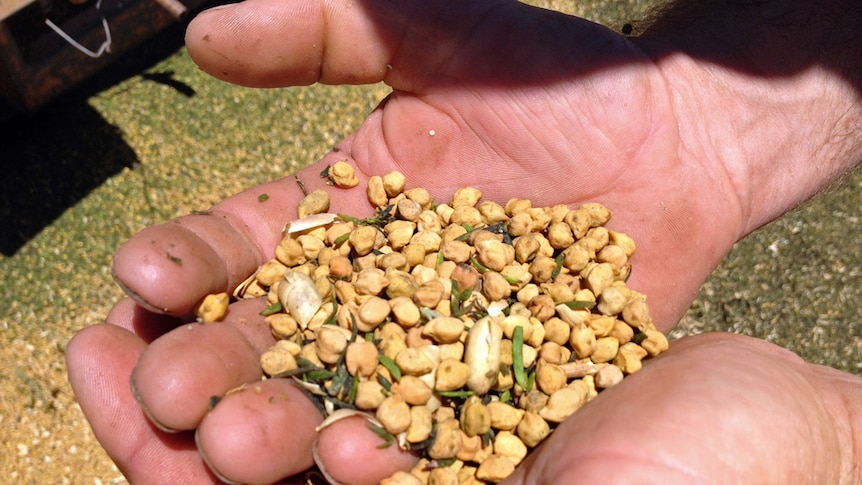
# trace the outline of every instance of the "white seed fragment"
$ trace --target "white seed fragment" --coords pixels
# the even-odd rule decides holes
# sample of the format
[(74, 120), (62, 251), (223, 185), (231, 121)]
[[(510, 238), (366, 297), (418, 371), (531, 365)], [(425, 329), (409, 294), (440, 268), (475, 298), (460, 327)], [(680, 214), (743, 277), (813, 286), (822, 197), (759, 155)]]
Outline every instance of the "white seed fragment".
[(298, 271), (292, 270), (287, 270), (284, 275), (278, 286), (278, 300), (298, 322), (303, 330), (324, 302), (313, 280), (307, 275)]
[(496, 381), (500, 366), (501, 356), (500, 344), (502, 339), (502, 330), (498, 324), (489, 317), (484, 317), (474, 323), (468, 333), (465, 349), (464, 361), (470, 368), (470, 373), (466, 386), (480, 396), (486, 394)]

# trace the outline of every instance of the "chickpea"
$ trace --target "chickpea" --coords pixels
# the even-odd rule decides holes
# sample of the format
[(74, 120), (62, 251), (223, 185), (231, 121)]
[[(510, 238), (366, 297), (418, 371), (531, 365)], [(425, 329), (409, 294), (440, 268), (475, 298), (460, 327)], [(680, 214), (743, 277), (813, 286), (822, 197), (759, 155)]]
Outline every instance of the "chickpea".
[(453, 261), (457, 264), (468, 262), (473, 250), (466, 242), (457, 240), (442, 242), (440, 249), (445, 260)]
[(427, 230), (417, 232), (410, 238), (410, 244), (418, 244), (424, 247), (426, 253), (431, 252), (435, 252), (440, 249), (440, 246), (442, 242), (442, 238), (438, 233)]
[(433, 459), (438, 460), (446, 459), (455, 457), (462, 444), (462, 435), (459, 422), (453, 418), (438, 423), (437, 428), (437, 435), (432, 445), (428, 451), (428, 455)]
[(403, 271), (390, 269), (386, 271), (385, 276), (389, 283), (386, 287), (385, 292), (386, 296), (391, 299), (401, 296), (410, 298), (414, 293), (417, 286), (413, 278), (410, 274)]
[(516, 260), (521, 263), (529, 262), (538, 254), (541, 247), (539, 240), (535, 237), (534, 233), (529, 233), (515, 238), (514, 243)]
[(636, 247), (634, 240), (626, 234), (615, 231), (608, 231), (609, 240), (609, 244), (622, 248), (626, 256), (630, 257), (634, 254)]
[(648, 336), (645, 340), (641, 342), (641, 346), (652, 356), (655, 356), (668, 349), (668, 342), (665, 336), (659, 331), (653, 328), (649, 328), (643, 331)]
[(494, 239), (488, 239), (478, 242), (475, 246), (477, 253), (477, 258), (480, 263), (489, 269), (496, 271), (502, 271), (506, 266), (514, 261), (514, 248), (510, 245)]
[[(388, 201), (388, 197), (394, 197), (403, 191), (406, 185), (406, 179), (404, 175), (396, 171), (393, 171), (381, 177), (373, 176), (372, 179), (377, 179), (374, 184), (375, 186), (375, 190), (384, 189), (382, 194), (377, 193), (378, 198), (383, 200), (383, 203), (378, 203), (374, 200), (371, 202), (378, 206), (385, 206)], [(371, 189), (372, 183), (369, 179), (369, 190)], [(377, 186), (379, 182), (379, 189)]]
[(494, 442), (494, 453), (509, 458), (516, 466), (521, 463), (526, 456), (528, 451), (527, 447), (521, 439), (510, 431), (499, 431), (496, 435)]
[(378, 408), (386, 397), (385, 391), (382, 385), (376, 380), (359, 381), (354, 402), (357, 408), (370, 411)]
[(507, 457), (495, 454), (490, 456), (481, 463), (478, 468), (476, 473), (476, 477), (481, 480), (497, 483), (501, 481), (513, 473), (516, 465)]
[(529, 234), (533, 231), (533, 220), (528, 212), (521, 212), (516, 214), (515, 214), (510, 218), (506, 224), (507, 231), (513, 236), (523, 236)]
[(445, 294), (445, 289), (440, 281), (436, 279), (421, 284), (412, 295), (413, 300), (419, 307), (433, 308), (438, 304)]
[(351, 188), (358, 185), (359, 181), (352, 166), (344, 161), (339, 161), (330, 166), (328, 173), (329, 178), (335, 186), (343, 188)]
[(275, 345), (263, 353), (260, 358), (261, 365), (262, 369), (267, 375), (272, 376), (293, 370), (298, 367), (297, 363), (294, 357), (290, 352)]
[(413, 222), (417, 221), (422, 212), (422, 208), (420, 204), (410, 199), (403, 199), (397, 202), (397, 212), (402, 219)]
[(319, 188), (305, 196), (300, 202), (297, 208), (297, 214), (300, 219), (312, 215), (327, 212), (330, 206), (330, 198), (328, 192)]
[(466, 385), (471, 371), (470, 366), (460, 360), (446, 359), (441, 361), (437, 368), (434, 389), (438, 391), (452, 391), (460, 389)]
[(517, 426), (517, 434), (526, 445), (530, 447), (535, 447), (545, 439), (551, 432), (548, 422), (537, 413), (533, 412), (527, 411)]
[(607, 365), (599, 370), (595, 377), (595, 385), (598, 387), (603, 389), (611, 387), (617, 384), (623, 380), (623, 373), (621, 369), (615, 365)]
[(576, 390), (569, 387), (564, 387), (555, 391), (548, 400), (547, 404), (539, 413), (541, 417), (548, 421), (559, 423), (563, 421), (573, 414), (585, 402), (584, 395)]
[(467, 436), (472, 436), (481, 435), (490, 430), (491, 424), (491, 419), (490, 414), (487, 408), (477, 396), (470, 396), (461, 408), (460, 423), (461, 428)]
[(586, 203), (581, 206), (581, 208), (585, 208), (590, 217), (592, 227), (604, 226), (611, 217), (611, 211), (600, 203)]
[(428, 321), (422, 330), (422, 335), (428, 336), (434, 339), (438, 343), (445, 344), (457, 342), (465, 328), (463, 320), (452, 317), (439, 317)]
[(614, 359), (613, 364), (620, 368), (625, 374), (630, 374), (640, 370), (642, 363), (642, 359), (646, 357), (649, 353), (642, 347), (631, 341), (620, 346), (618, 353)]
[(411, 416), (410, 407), (399, 394), (394, 394), (385, 398), (376, 411), (375, 416), (388, 432), (394, 435), (408, 430), (411, 423)]
[(411, 423), (408, 429), (406, 438), (409, 443), (417, 443), (425, 440), (429, 438), (433, 429), (433, 418), (431, 410), (425, 406), (412, 406), (410, 409)]
[(470, 187), (462, 188), (457, 189), (450, 202), (450, 204), (453, 208), (463, 206), (474, 207), (482, 197), (482, 192), (478, 189)]
[(381, 480), (380, 485), (423, 485), (423, 483), (428, 483), (423, 481), (415, 476), (407, 472), (402, 471), (398, 471), (391, 476)]
[(500, 222), (504, 222), (509, 219), (504, 208), (498, 204), (492, 201), (484, 201), (479, 203), (478, 208), (484, 223), (491, 225)]
[(345, 361), (348, 372), (352, 375), (359, 375), (364, 377), (368, 377), (376, 370), (378, 359), (378, 351), (376, 347), (372, 342), (362, 340), (358, 340), (349, 344), (346, 349)]
[(354, 251), (357, 255), (362, 256), (369, 254), (375, 247), (378, 231), (375, 227), (362, 225), (352, 231), (349, 237), (349, 241)]
[(223, 292), (224, 293), (210, 294), (206, 296), (197, 311), (198, 319), (203, 322), (214, 322), (223, 320), (228, 311), (229, 297), (227, 293)]
[(299, 242), (291, 238), (284, 238), (275, 249), (275, 255), (278, 261), (287, 267), (292, 267), (297, 266), (306, 262), (306, 258)]
[(401, 395), (405, 402), (411, 405), (425, 405), (431, 397), (432, 393), (430, 386), (418, 377), (411, 375), (404, 375), (399, 382), (392, 384), (391, 388), (391, 392)]
[(487, 406), (491, 422), (491, 427), (498, 430), (506, 430), (510, 431), (516, 428), (524, 415), (525, 411), (505, 403), (498, 401), (492, 401)]
[(566, 248), (573, 244), (575, 239), (570, 226), (564, 222), (556, 222), (551, 224), (548, 229), (548, 236), (547, 238), (551, 246), (558, 249)]
[(567, 382), (567, 377), (565, 371), (558, 365), (543, 361), (539, 361), (539, 365), (537, 366), (536, 383), (543, 392), (549, 396), (558, 390), (564, 388)]
[(405, 328), (414, 326), (418, 324), (421, 318), (421, 314), (417, 305), (409, 298), (405, 296), (399, 296), (389, 300), (389, 305), (391, 309), (391, 313), (399, 324)]
[(454, 206), (454, 210), (450, 217), (450, 224), (468, 225), (474, 227), (483, 223), (483, 219), (481, 214), (477, 208), (471, 206), (462, 205), (458, 206)]
[(414, 222), (402, 220), (396, 220), (387, 224), (384, 229), (385, 229), (387, 236), (389, 245), (395, 250), (400, 250), (406, 246), (410, 241), (414, 234), (417, 226)]
[(502, 274), (495, 271), (488, 271), (482, 275), (482, 291), (489, 300), (494, 301), (507, 299), (511, 294), (511, 285)]
[(362, 303), (359, 308), (357, 314), (357, 325), (360, 331), (367, 332), (372, 331), (387, 319), (390, 313), (391, 309), (389, 302), (382, 298), (375, 296), (371, 296)]

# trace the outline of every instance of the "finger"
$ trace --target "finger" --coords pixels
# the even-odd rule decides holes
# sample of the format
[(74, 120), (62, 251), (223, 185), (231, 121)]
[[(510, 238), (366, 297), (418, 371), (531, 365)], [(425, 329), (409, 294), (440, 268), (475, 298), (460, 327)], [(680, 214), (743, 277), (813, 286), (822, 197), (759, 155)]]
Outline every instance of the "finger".
[(269, 484), (305, 470), (313, 466), (312, 446), (317, 434), (315, 428), (323, 421), (323, 416), (310, 400), (287, 379), (270, 379), (249, 385), (225, 396), (202, 421), (196, 433), (198, 448), (211, 469), (226, 482), (254, 484)]
[(329, 84), (367, 84), (382, 81), (400, 90), (417, 92), (431, 80), (471, 79), (500, 85), (501, 81), (536, 79), (537, 75), (555, 77), (564, 69), (570, 70), (575, 65), (551, 61), (561, 54), (574, 54), (580, 67), (586, 57), (603, 64), (608, 62), (606, 34), (596, 37), (595, 24), (590, 24), (589, 34), (571, 30), (572, 24), (587, 26), (585, 21), (511, 1), (481, 0), (455, 4), (437, 1), (400, 1), (397, 6), (376, 0), (322, 2), (311, 0), (248, 0), (241, 3), (211, 9), (200, 14), (188, 26), (186, 42), (190, 55), (202, 69), (219, 79), (250, 87), (272, 87), (306, 85), (318, 82)]
[(184, 323), (181, 319), (160, 313), (153, 313), (142, 307), (132, 297), (126, 297), (112, 307), (106, 319), (106, 323), (120, 327), (135, 334), (146, 343), (150, 343), (158, 337)]
[(321, 161), (289, 177), (251, 188), (225, 200), (204, 213), (188, 215), (172, 221), (145, 229), (131, 238), (119, 248), (113, 259), (113, 274), (119, 285), (142, 306), (153, 312), (188, 318), (192, 316), (201, 299), (208, 294), (231, 291), (263, 262), (274, 257), (274, 249), (280, 240), (283, 224), (297, 218), (296, 208), (304, 195), (297, 179), (307, 191), (325, 188), (332, 193), (331, 212), (347, 212), (361, 217), (372, 210), (362, 190), (339, 190), (327, 185), (320, 173), (329, 161)]
[[(362, 84), (378, 82), (385, 77), (393, 61), (393, 49), (407, 24), (404, 20), (417, 5), (405, 2), (385, 14), (373, 7), (374, 2), (338, 2), (255, 0), (206, 11), (194, 19), (187, 30), (186, 43), (195, 62), (214, 77), (237, 84), (256, 87), (273, 87), (291, 85), (308, 85), (316, 82)], [(415, 19), (423, 18), (421, 13), (416, 11)]]
[[(360, 13), (365, 9), (361, 3), (332, 2), (329, 6), (319, 2), (302, 0), (284, 5), (280, 2), (258, 1), (213, 9), (200, 14), (189, 26), (186, 37), (190, 52), (195, 62), (214, 77), (238, 84), (257, 87), (270, 87), (283, 86), (285, 77), (289, 76), (295, 85), (308, 85), (325, 76), (323, 53), (332, 44), (340, 44), (350, 40), (348, 35), (331, 35), (342, 29), (354, 37), (352, 41), (364, 46), (362, 50), (354, 50), (354, 71), (357, 83), (373, 83), (383, 78), (388, 57), (385, 47), (369, 27), (368, 20)], [(342, 49), (340, 55), (347, 55), (347, 49)]]
[(398, 471), (409, 470), (418, 460), (415, 454), (403, 450), (395, 443), (386, 443), (368, 427), (369, 423), (364, 417), (353, 417), (340, 420), (321, 430), (316, 445), (319, 466), (334, 482), (356, 485), (374, 485)]
[(183, 325), (155, 340), (141, 355), (131, 377), (132, 390), (142, 408), (156, 425), (165, 431), (188, 430), (196, 428), (207, 412), (212, 396), (221, 396), (230, 390), (261, 379), (260, 354), (274, 342), (270, 328), (260, 313), (264, 307), (264, 300), (245, 300), (233, 304), (224, 322)]
[(191, 483), (198, 484), (215, 483), (216, 479), (209, 471), (195, 448), (192, 435), (188, 433), (170, 435), (157, 430), (140, 410), (129, 388), (129, 377), (138, 358), (146, 347), (146, 343), (130, 332), (115, 325), (103, 324), (87, 327), (73, 337), (66, 349), (66, 361), (70, 383), (83, 412), (91, 426), (97, 439), (131, 483)]

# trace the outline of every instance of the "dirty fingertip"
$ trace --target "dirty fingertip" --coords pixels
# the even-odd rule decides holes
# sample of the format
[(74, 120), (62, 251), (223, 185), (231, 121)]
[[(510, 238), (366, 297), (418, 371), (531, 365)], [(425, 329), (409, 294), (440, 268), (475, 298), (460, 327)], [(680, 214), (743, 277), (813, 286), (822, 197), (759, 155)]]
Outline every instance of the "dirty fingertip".
[(273, 483), (307, 469), (313, 465), (312, 444), (316, 436), (315, 428), (323, 421), (322, 416), (313, 403), (287, 379), (270, 379), (245, 386), (229, 393), (217, 401), (197, 429), (196, 440), (199, 451), (212, 471), (227, 483), (267, 484)]
[(315, 459), (320, 469), (332, 483), (359, 485), (374, 485), (398, 471), (405, 471), (411, 469), (419, 459), (411, 452), (402, 450), (397, 443), (386, 440), (373, 430), (374, 424), (361, 415), (341, 419), (334, 423), (319, 430), (315, 448)]
[(228, 285), (228, 276), (225, 264), (208, 243), (174, 221), (144, 229), (121, 246), (115, 254), (112, 267), (114, 278), (125, 291), (140, 304), (151, 311), (179, 316), (189, 316), (202, 297), (209, 293), (216, 293), (224, 290)]

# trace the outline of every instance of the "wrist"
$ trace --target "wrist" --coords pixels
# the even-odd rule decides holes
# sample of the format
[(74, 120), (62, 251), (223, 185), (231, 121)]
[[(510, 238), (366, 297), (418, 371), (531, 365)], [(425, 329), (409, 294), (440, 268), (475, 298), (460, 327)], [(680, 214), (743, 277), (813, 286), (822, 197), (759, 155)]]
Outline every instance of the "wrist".
[(823, 402), (823, 407), (831, 418), (836, 442), (840, 444), (835, 447), (833, 459), (835, 463), (834, 469), (841, 480), (835, 483), (859, 483), (859, 470), (862, 465), (862, 449), (859, 438), (862, 434), (862, 378), (833, 368), (814, 364), (806, 364), (811, 368), (808, 377), (813, 386), (819, 387)]
[(697, 159), (709, 169), (726, 175), (728, 198), (738, 201), (742, 227), (740, 238), (804, 202), (851, 170), (862, 158), (862, 108), (860, 74), (862, 70), (862, 53), (848, 37), (859, 36), (855, 25), (862, 17), (862, 7), (843, 0), (832, 1), (830, 5), (811, 5), (801, 2), (740, 2), (687, 2), (682, 0), (660, 14), (637, 41), (650, 54), (665, 77), (680, 131), (681, 153)]

